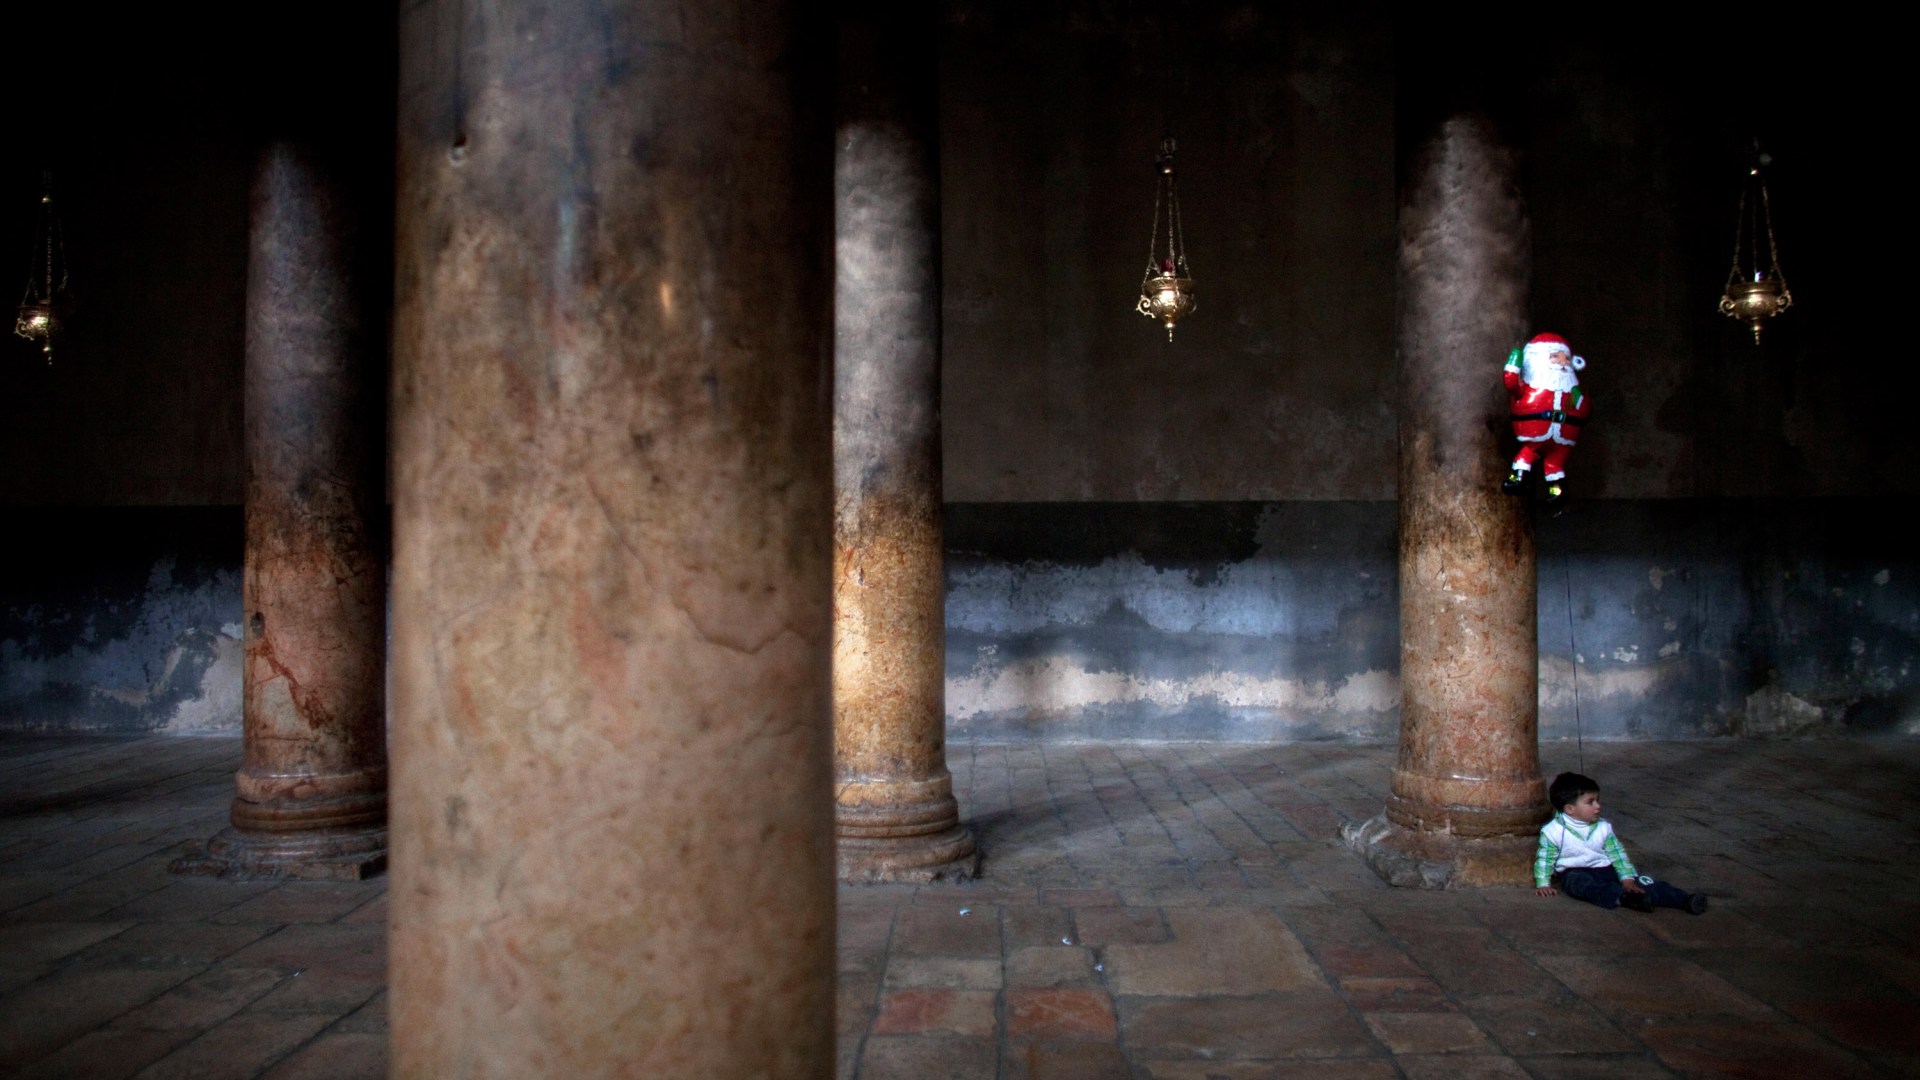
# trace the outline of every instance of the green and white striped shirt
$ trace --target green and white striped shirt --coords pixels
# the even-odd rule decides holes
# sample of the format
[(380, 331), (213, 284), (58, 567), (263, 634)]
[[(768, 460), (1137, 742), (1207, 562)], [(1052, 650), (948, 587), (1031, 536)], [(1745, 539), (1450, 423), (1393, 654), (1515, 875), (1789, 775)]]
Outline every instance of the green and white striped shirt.
[(1615, 835), (1609, 822), (1601, 818), (1588, 826), (1561, 813), (1542, 827), (1534, 867), (1536, 886), (1548, 886), (1553, 871), (1573, 868), (1596, 868), (1611, 865), (1623, 879), (1638, 874)]

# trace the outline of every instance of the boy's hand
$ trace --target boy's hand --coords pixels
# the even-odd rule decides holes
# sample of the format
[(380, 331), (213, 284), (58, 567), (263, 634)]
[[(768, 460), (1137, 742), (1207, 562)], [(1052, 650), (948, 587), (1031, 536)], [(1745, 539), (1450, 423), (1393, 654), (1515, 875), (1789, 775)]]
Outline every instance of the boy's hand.
[(1541, 886), (1536, 889), (1537, 895), (1544, 897), (1549, 897), (1557, 895), (1557, 890), (1550, 886)]
[(1644, 888), (1637, 879), (1637, 877), (1626, 877), (1621, 879), (1622, 888), (1627, 892), (1631, 893), (1640, 894), (1645, 892)]

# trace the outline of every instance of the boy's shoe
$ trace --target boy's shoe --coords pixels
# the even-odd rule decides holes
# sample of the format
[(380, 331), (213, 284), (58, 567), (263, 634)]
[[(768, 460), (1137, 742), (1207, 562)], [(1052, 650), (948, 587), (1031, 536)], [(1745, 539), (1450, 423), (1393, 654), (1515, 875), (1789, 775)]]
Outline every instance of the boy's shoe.
[(1700, 894), (1691, 894), (1687, 902), (1686, 908), (1691, 914), (1698, 915), (1704, 913), (1708, 906), (1708, 898)]
[(1655, 910), (1652, 903), (1645, 893), (1623, 892), (1620, 902), (1621, 906), (1643, 913), (1651, 913)]

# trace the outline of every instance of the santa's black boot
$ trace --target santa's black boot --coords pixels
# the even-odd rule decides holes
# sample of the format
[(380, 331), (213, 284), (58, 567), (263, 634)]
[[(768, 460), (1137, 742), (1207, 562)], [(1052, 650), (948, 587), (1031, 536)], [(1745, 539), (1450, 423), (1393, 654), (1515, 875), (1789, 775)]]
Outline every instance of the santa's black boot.
[(1501, 484), (1501, 492), (1508, 494), (1520, 494), (1524, 489), (1528, 471), (1517, 467), (1512, 469)]
[(1557, 480), (1546, 483), (1544, 504), (1549, 508), (1558, 506), (1563, 502), (1566, 496), (1566, 486), (1564, 480)]

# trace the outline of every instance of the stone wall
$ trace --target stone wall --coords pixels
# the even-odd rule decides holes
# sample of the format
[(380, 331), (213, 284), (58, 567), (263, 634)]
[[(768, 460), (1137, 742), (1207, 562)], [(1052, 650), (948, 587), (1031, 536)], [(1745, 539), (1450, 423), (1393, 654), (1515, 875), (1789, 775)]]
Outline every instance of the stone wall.
[[(1399, 703), (1394, 504), (1378, 502), (970, 504), (949, 507), (947, 706), (953, 738), (985, 740), (1387, 740), (1397, 731)], [(1920, 558), (1878, 525), (1882, 508), (1868, 500), (1613, 500), (1577, 503), (1563, 516), (1539, 522), (1542, 738), (1658, 738), (1920, 734)]]
[(241, 514), (238, 507), (47, 509), (30, 514), (9, 510), (11, 566), (27, 570), (0, 578), (0, 731), (238, 733), (241, 707)]

